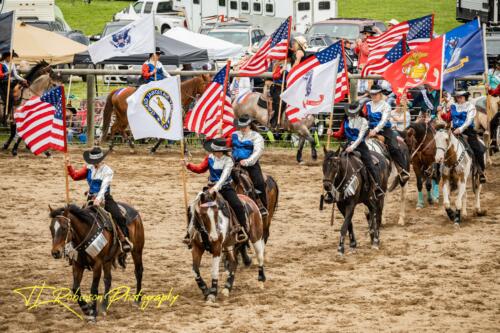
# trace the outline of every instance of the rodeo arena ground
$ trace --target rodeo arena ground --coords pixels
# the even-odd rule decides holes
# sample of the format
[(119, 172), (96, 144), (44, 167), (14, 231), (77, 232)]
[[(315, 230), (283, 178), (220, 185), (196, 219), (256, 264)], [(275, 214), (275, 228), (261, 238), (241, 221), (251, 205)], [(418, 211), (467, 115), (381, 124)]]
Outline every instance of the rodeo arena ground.
[[(483, 1), (478, 10), (456, 1), (422, 1), (415, 12), (393, 16), (389, 7), (370, 18), (354, 18), (345, 1), (211, 1), (143, 0), (135, 1), (58, 1), (0, 1), (0, 111), (0, 223), (0, 332), (379, 332), (500, 332), (500, 112), (500, 33), (498, 1)], [(75, 11), (97, 17), (106, 17), (94, 24), (75, 19)], [(369, 13), (374, 4), (362, 3), (354, 11)], [(410, 2), (395, 0), (379, 6), (402, 6)], [(94, 26), (110, 20), (98, 36)], [(63, 17), (81, 30), (72, 30)]]

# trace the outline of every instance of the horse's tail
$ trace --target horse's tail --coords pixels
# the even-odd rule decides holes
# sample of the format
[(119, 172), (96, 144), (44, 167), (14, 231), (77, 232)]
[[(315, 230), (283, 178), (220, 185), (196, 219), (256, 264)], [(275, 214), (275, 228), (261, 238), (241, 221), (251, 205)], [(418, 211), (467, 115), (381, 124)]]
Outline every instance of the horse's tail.
[(111, 91), (108, 96), (106, 102), (103, 113), (103, 117), (102, 138), (102, 143), (106, 142), (107, 136), (109, 130), (111, 119), (112, 114), (114, 109), (112, 99), (117, 89)]
[[(267, 176), (265, 182), (266, 180), (266, 187), (269, 189), (269, 193), (267, 194), (269, 203), (269, 207), (267, 207), (268, 211), (268, 216), (266, 219), (264, 227), (264, 231), (263, 235), (264, 243), (266, 243), (269, 237), (271, 220), (275, 213), (278, 206), (279, 194), (279, 188), (277, 183), (272, 176)], [(270, 201), (271, 193), (274, 192), (274, 200)]]

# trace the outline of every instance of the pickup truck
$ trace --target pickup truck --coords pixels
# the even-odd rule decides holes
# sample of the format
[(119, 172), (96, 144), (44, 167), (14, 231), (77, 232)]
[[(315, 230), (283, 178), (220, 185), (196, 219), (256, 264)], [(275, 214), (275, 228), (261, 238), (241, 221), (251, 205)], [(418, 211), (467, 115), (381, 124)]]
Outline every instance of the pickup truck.
[(187, 23), (182, 12), (174, 10), (173, 0), (139, 0), (123, 10), (115, 14), (113, 18), (115, 21), (124, 20), (135, 20), (145, 15), (154, 14), (156, 30), (163, 34), (163, 33), (172, 28), (177, 27), (187, 27)]

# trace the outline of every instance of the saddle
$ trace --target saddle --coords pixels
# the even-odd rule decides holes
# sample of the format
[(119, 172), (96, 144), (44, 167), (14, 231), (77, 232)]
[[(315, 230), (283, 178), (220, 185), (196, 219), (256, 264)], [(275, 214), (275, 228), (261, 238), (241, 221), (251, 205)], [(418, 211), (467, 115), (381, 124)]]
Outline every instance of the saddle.
[[(380, 163), (380, 159), (374, 153), (370, 151), (371, 158), (374, 165), (378, 165)], [(355, 151), (352, 153), (361, 163), (361, 153), (357, 151)]]

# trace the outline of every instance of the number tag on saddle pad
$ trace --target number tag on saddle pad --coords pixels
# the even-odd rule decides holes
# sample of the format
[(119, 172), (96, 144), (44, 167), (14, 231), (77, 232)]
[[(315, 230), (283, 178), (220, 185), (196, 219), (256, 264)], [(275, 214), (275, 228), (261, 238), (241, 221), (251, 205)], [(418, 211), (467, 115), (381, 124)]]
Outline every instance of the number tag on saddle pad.
[(102, 229), (100, 229), (100, 233), (99, 231), (96, 235), (94, 235), (90, 241), (91, 242), (87, 247), (85, 250), (92, 258), (94, 258), (101, 252), (103, 248), (107, 245), (108, 241), (105, 237)]

